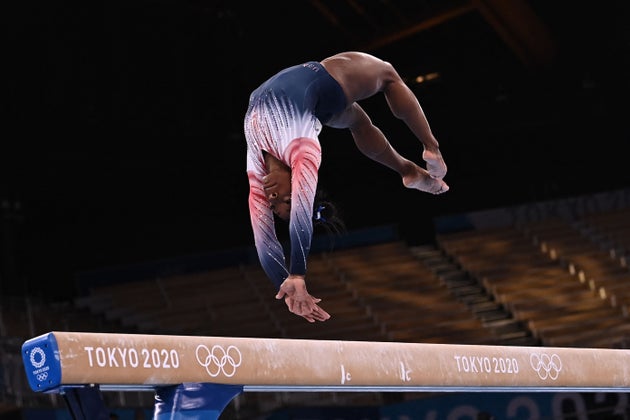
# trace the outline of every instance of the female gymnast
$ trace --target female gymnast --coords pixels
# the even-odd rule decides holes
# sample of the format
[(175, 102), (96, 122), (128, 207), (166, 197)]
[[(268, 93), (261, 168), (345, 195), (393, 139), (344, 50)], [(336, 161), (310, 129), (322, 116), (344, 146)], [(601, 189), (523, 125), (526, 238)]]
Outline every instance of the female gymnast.
[[(251, 93), (244, 121), (244, 129), (247, 145), (247, 172), (250, 189), (248, 202), (256, 249), (264, 271), (278, 289), (276, 299), (284, 299), (289, 311), (311, 322), (328, 320), (331, 316), (317, 304), (322, 300), (309, 294), (305, 281), (306, 269), (313, 231), (313, 216), (320, 219), (323, 208), (314, 208), (321, 157), (321, 150), (318, 138), (323, 126), (349, 130), (358, 149), (366, 156), (397, 172), (401, 177), (405, 187), (433, 194), (442, 194), (450, 189), (443, 180), (447, 170), (436, 140), (418, 100), (390, 63), (363, 52), (342, 52), (318, 62), (312, 61), (286, 68), (273, 76)], [(404, 121), (423, 146), (422, 158), (426, 163), (426, 169), (403, 157), (393, 148), (385, 136), (357, 102), (382, 92), (385, 97), (394, 116)], [(289, 223), (290, 265), (286, 264), (285, 254), (275, 231), (274, 214)]]

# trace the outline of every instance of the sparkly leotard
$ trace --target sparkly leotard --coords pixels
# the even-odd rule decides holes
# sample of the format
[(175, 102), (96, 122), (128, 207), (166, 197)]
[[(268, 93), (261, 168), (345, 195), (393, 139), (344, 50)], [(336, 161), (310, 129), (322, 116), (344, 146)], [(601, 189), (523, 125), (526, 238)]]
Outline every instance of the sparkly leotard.
[[(346, 99), (341, 87), (320, 63), (313, 61), (287, 68), (266, 81), (251, 94), (249, 104), (244, 123), (244, 130), (247, 143), (247, 172), (250, 186), (249, 199), (249, 209), (255, 244), (260, 262), (267, 275), (277, 287), (291, 274), (304, 275), (313, 232), (312, 215), (322, 151), (318, 138), (323, 123), (346, 107)], [(276, 234), (273, 214), (264, 192), (262, 179), (267, 173), (263, 152), (269, 153), (291, 168), (291, 206), (289, 226), (290, 249), (290, 265), (287, 269), (285, 254)]]

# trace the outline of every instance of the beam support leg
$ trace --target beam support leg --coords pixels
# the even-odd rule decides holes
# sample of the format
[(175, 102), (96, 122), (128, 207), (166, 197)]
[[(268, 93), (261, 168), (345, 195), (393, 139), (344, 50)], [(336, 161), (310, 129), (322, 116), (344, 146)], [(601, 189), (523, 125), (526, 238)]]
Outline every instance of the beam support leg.
[(63, 397), (69, 410), (71, 415), (74, 420), (109, 420), (110, 416), (109, 411), (105, 405), (101, 392), (98, 386), (82, 386), (84, 387), (68, 388), (63, 389)]
[(175, 420), (179, 419), (194, 420), (217, 420), (229, 402), (236, 396), (243, 392), (243, 387), (234, 385), (222, 385), (206, 383), (185, 383), (177, 385), (156, 388), (155, 395), (154, 420)]

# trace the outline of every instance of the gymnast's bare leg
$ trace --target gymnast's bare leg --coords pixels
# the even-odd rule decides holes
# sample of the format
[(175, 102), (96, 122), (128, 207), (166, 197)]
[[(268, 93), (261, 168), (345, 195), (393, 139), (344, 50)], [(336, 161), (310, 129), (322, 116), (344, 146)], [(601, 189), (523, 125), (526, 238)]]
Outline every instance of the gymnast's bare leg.
[(411, 130), (421, 141), (424, 147), (422, 156), (427, 164), (427, 170), (430, 176), (437, 179), (442, 179), (446, 174), (447, 168), (441, 154), (438, 143), (431, 131), (425, 115), (416, 97), (397, 74), (391, 81), (385, 84), (384, 93), (391, 110), (396, 117), (404, 121)]
[(351, 125), (350, 130), (358, 149), (365, 155), (397, 172), (401, 176), (404, 187), (414, 189), (433, 194), (440, 194), (449, 190), (449, 186), (441, 179), (432, 177), (428, 171), (422, 168), (413, 162), (401, 156), (391, 145), (379, 128), (373, 125), (365, 112), (363, 112), (359, 105), (355, 103), (353, 106), (357, 114), (356, 119), (356, 124)]
[[(414, 135), (420, 140), (424, 148), (422, 157), (427, 164), (427, 172), (433, 179), (442, 179), (446, 174), (447, 168), (439, 149), (439, 144), (432, 132), (423, 110), (418, 100), (391, 64), (371, 55), (359, 52), (344, 52), (325, 59), (321, 62), (327, 70), (340, 84), (350, 104), (372, 96), (379, 92), (383, 92), (393, 115), (405, 122)], [(355, 141), (360, 150), (367, 150), (370, 157), (380, 162), (377, 157), (382, 153), (389, 153), (384, 145), (387, 140), (383, 134), (364, 137), (353, 134)], [(443, 189), (444, 185), (429, 182), (424, 179), (425, 173), (414, 168), (416, 173), (414, 182), (403, 182), (408, 186), (429, 192), (435, 192), (438, 184)], [(354, 124), (354, 132), (359, 131), (353, 118), (357, 114), (344, 112), (326, 124), (339, 128), (349, 128)], [(397, 159), (397, 156), (382, 157), (386, 160)], [(391, 167), (388, 163), (383, 163), (387, 166)]]

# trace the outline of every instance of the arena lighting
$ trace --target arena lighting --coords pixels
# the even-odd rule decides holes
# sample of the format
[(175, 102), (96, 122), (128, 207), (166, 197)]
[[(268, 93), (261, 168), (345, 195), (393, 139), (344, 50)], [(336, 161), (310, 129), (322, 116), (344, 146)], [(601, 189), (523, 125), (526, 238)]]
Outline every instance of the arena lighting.
[(416, 84), (419, 84), (428, 82), (436, 80), (440, 78), (441, 77), (439, 72), (430, 72), (432, 73), (423, 74), (417, 76), (413, 79)]

